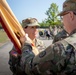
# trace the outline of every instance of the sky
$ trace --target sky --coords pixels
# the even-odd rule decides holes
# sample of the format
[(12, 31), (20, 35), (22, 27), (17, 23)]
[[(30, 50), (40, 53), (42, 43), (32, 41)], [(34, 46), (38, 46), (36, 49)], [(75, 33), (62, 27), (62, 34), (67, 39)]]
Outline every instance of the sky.
[(56, 3), (58, 7), (58, 10), (61, 11), (62, 9), (62, 5), (65, 0), (6, 0), (11, 9), (18, 20), (20, 22), (22, 22), (22, 20), (28, 18), (28, 17), (32, 17), (37, 18), (39, 22), (42, 22), (46, 17), (47, 19), (47, 15), (45, 14), (49, 7), (50, 7), (51, 3)]

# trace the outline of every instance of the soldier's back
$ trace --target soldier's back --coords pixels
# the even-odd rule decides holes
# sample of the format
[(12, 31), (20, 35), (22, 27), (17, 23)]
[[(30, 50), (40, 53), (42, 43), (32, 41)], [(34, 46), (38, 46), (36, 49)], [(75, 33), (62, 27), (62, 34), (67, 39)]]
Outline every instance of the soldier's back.
[(67, 37), (68, 35), (68, 33), (63, 29), (62, 31), (58, 32), (58, 34), (54, 36), (53, 43), (54, 43)]
[[(76, 59), (75, 61), (76, 58), (75, 59), (76, 56), (76, 50), (75, 52), (76, 48), (76, 41), (73, 40), (76, 40), (76, 33), (74, 34), (69, 37), (68, 37), (65, 39), (61, 41), (57, 42), (53, 45), (52, 45), (47, 48), (46, 49), (45, 51), (41, 52), (38, 56), (34, 58), (33, 62), (34, 62), (35, 65), (36, 63), (36, 67), (33, 69), (40, 73), (40, 75), (76, 75), (76, 64), (75, 66), (76, 62)], [(37, 71), (37, 67), (39, 70), (40, 71)]]

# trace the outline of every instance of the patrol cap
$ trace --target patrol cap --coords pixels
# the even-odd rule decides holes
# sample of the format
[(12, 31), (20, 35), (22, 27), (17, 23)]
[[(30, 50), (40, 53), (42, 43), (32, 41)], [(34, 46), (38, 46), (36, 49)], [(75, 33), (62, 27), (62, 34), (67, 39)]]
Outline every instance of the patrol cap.
[(23, 20), (22, 21), (22, 25), (23, 27), (30, 26), (38, 26), (39, 28), (40, 24), (39, 26), (38, 22), (36, 18), (28, 18)]
[(76, 0), (66, 0), (63, 4), (63, 11), (58, 14), (58, 16), (63, 16), (65, 12), (70, 11), (76, 11)]

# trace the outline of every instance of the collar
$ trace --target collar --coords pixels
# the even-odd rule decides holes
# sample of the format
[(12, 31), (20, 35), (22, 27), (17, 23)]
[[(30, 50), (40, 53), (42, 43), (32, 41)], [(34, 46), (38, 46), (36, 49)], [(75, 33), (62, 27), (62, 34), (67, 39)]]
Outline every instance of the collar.
[(69, 35), (69, 36), (75, 33), (76, 33), (76, 29), (72, 31)]

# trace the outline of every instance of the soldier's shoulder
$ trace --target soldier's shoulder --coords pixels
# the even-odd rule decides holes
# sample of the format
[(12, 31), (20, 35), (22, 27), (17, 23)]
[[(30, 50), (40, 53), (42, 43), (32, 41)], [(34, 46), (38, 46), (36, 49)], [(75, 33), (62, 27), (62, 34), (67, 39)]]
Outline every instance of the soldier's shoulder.
[(74, 47), (75, 49), (76, 47), (76, 41), (75, 43), (76, 38), (76, 34), (72, 34), (74, 35), (69, 36), (66, 38), (55, 43), (53, 44), (60, 46), (58, 45), (63, 45), (65, 48), (69, 45)]
[(56, 37), (60, 37), (60, 36), (64, 35), (64, 30), (63, 30), (59, 32), (58, 33), (56, 36)]
[(61, 40), (61, 36), (62, 36), (61, 32), (57, 33), (54, 37), (53, 42), (54, 43), (58, 41)]

